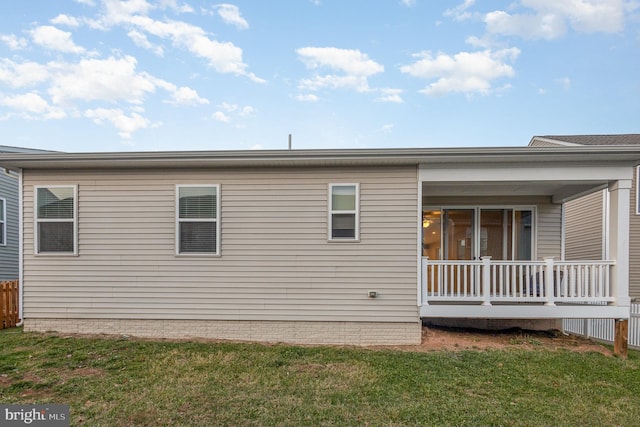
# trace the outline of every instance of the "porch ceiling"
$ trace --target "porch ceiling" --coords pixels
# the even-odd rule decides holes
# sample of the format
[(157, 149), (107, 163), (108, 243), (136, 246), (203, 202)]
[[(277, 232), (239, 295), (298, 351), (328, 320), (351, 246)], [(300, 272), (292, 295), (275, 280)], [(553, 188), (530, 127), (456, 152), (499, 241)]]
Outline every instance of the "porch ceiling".
[(607, 187), (616, 182), (625, 180), (630, 183), (633, 176), (632, 164), (625, 162), (586, 162), (582, 161), (548, 162), (530, 162), (514, 161), (505, 163), (455, 163), (436, 165), (421, 164), (419, 168), (419, 178), (422, 183), (423, 196), (428, 197), (496, 196), (524, 196), (531, 197), (540, 196), (551, 197), (554, 203), (562, 203)]

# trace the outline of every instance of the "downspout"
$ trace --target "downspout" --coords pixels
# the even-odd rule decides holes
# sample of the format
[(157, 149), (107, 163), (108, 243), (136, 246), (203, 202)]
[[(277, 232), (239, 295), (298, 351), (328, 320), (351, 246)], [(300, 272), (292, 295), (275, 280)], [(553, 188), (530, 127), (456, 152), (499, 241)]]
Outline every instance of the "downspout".
[(23, 263), (24, 258), (23, 249), (23, 176), (22, 169), (18, 169), (18, 174), (18, 227), (19, 255), (18, 259), (19, 261), (19, 291), (18, 314), (19, 320), (16, 326), (19, 327), (24, 324), (23, 307), (24, 302), (23, 301), (24, 278)]

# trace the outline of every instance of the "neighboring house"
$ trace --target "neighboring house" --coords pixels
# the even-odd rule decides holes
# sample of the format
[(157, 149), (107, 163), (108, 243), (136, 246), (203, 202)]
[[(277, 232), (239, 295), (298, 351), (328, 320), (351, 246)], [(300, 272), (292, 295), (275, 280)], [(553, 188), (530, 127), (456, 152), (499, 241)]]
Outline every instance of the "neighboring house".
[[(22, 256), (23, 314), (25, 330), (125, 334), (158, 337), (203, 337), (242, 340), (356, 344), (409, 344), (421, 341), (421, 318), (463, 318), (486, 319), (628, 318), (628, 225), (632, 167), (640, 161), (639, 147), (491, 148), (189, 152), (8, 154), (0, 157), (0, 166), (19, 172), (23, 204)], [(608, 227), (609, 257), (563, 262), (563, 204), (577, 197), (609, 187), (612, 224)]]
[[(18, 195), (19, 181), (18, 183), (19, 175), (15, 172), (13, 172), (0, 168), (0, 281), (13, 280), (18, 279), (19, 273), (19, 247), (18, 243), (19, 239), (18, 225), (19, 221), (18, 208), (19, 200)], [(5, 146), (0, 146), (0, 156), (4, 153), (18, 153), (37, 152), (41, 153), (45, 151), (15, 147)]]
[[(609, 191), (603, 189), (567, 203), (565, 207), (566, 236), (565, 251), (565, 259), (609, 259), (608, 237), (609, 215)], [(631, 310), (632, 322), (629, 329), (629, 344), (640, 349), (640, 202), (638, 180), (640, 169), (635, 165), (633, 172), (629, 220), (629, 292), (631, 300)], [(534, 136), (530, 142), (530, 147), (556, 147), (615, 146), (640, 147), (640, 134), (616, 134), (614, 135), (574, 135)], [(564, 323), (565, 330), (608, 341), (613, 341), (613, 325), (608, 321), (600, 319), (591, 319), (584, 322), (576, 322), (568, 319)]]
[[(607, 236), (608, 228), (609, 194), (607, 190), (603, 189), (572, 201), (566, 204), (565, 211), (566, 230), (565, 255), (566, 260), (579, 259), (609, 259), (608, 242)], [(623, 146), (640, 148), (640, 134), (621, 134), (617, 135), (575, 135), (553, 136), (534, 136), (530, 143), (530, 147), (572, 147), (597, 146), (607, 147), (614, 146)], [(630, 204), (629, 247), (630, 255), (629, 278), (629, 291), (631, 299), (640, 302), (640, 198), (638, 194), (639, 188), (637, 184), (639, 169), (634, 165)]]

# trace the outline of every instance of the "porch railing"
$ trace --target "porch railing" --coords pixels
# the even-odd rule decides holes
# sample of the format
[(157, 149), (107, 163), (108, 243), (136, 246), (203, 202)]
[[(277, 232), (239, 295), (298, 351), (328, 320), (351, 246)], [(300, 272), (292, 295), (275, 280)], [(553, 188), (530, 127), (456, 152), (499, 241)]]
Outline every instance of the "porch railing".
[(610, 271), (615, 261), (555, 261), (549, 258), (542, 261), (493, 261), (486, 257), (481, 260), (471, 261), (437, 261), (422, 258), (422, 301), (425, 306), (431, 301), (466, 302), (479, 302), (486, 306), (495, 303), (544, 303), (549, 306), (558, 303), (606, 303), (614, 301), (610, 280)]

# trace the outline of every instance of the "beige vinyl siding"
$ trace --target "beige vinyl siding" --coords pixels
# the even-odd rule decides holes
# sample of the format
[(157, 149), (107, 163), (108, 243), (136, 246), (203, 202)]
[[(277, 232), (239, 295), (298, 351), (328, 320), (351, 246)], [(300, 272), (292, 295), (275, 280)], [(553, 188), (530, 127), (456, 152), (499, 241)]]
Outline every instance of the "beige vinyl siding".
[(637, 171), (634, 171), (633, 183), (632, 185), (630, 205), (631, 206), (630, 219), (630, 233), (629, 276), (630, 274), (629, 292), (631, 299), (635, 298), (640, 302), (640, 216), (636, 212), (637, 184), (638, 186), (637, 175)]
[(536, 206), (537, 252), (534, 258), (540, 260), (547, 257), (552, 257), (559, 260), (561, 256), (561, 239), (562, 205), (551, 203), (548, 197), (540, 197), (514, 196), (504, 197), (500, 196), (490, 197), (485, 196), (481, 197), (430, 197), (427, 195), (423, 197), (423, 206), (427, 207), (460, 206), (480, 207), (487, 206)]
[(566, 234), (565, 243), (565, 256), (567, 260), (598, 260), (603, 259), (603, 210), (604, 196), (602, 191), (598, 191), (571, 201), (565, 204), (565, 230)]
[[(168, 170), (52, 171), (27, 172), (24, 177), (25, 225), (25, 318), (117, 318), (164, 319), (348, 321), (417, 322), (417, 184), (415, 167), (402, 168), (317, 169)], [(221, 257), (175, 256), (175, 184), (220, 184)], [(79, 256), (53, 256), (33, 255), (33, 186), (56, 184), (78, 185)], [(327, 242), (328, 184), (343, 182), (360, 183), (360, 243)], [(379, 298), (368, 298), (368, 290), (377, 290)]]
[(537, 226), (537, 233), (538, 237), (537, 244), (537, 253), (538, 259), (542, 259), (550, 257), (560, 261), (562, 254), (561, 240), (562, 232), (562, 205), (550, 203), (539, 203), (537, 206), (537, 213), (538, 217)]

